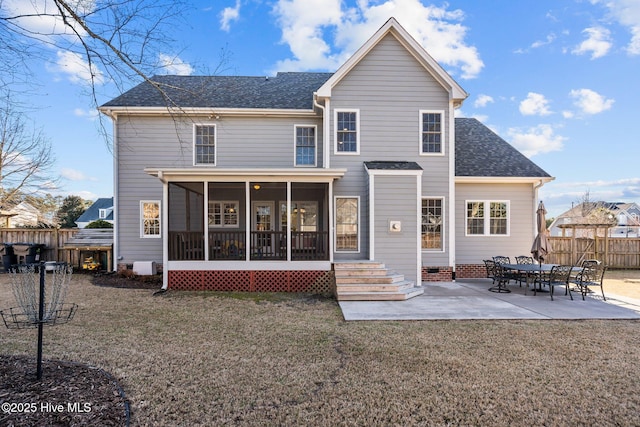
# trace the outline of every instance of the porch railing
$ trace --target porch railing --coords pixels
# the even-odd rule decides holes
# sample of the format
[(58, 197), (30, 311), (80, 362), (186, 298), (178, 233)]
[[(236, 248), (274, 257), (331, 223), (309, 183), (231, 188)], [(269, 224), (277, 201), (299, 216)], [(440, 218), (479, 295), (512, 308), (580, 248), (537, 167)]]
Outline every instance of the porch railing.
[[(280, 231), (250, 231), (250, 260), (287, 260), (287, 233)], [(291, 232), (291, 260), (328, 260), (328, 232)], [(245, 243), (245, 232), (209, 231), (209, 260), (246, 260)], [(200, 232), (169, 232), (169, 260), (204, 260), (204, 235)]]

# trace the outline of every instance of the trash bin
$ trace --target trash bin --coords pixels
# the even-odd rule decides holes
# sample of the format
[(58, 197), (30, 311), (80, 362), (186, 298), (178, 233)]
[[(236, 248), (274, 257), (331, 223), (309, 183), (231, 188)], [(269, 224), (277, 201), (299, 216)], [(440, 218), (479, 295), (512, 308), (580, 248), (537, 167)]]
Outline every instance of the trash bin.
[(5, 271), (9, 271), (11, 268), (11, 266), (17, 264), (17, 258), (14, 252), (13, 245), (10, 243), (4, 243), (0, 248), (0, 253), (2, 253), (3, 266)]

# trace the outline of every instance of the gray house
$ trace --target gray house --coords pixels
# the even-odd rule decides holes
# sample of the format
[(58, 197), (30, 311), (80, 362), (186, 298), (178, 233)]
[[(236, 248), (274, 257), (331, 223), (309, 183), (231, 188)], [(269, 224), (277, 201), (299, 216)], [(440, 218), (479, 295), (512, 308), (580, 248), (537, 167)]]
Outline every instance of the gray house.
[[(529, 253), (534, 235), (538, 188), (553, 178), (475, 119), (454, 118), (454, 112), (469, 95), (392, 17), (336, 73), (279, 73), (274, 77), (205, 76), (157, 76), (103, 105), (99, 110), (113, 119), (115, 164), (115, 256), (120, 268), (142, 261), (156, 262), (164, 271), (165, 287), (185, 289), (324, 291), (335, 274), (339, 298), (405, 298), (421, 292), (413, 284), (484, 275), (483, 259), (497, 254), (514, 256)], [(371, 295), (375, 283), (379, 292)]]

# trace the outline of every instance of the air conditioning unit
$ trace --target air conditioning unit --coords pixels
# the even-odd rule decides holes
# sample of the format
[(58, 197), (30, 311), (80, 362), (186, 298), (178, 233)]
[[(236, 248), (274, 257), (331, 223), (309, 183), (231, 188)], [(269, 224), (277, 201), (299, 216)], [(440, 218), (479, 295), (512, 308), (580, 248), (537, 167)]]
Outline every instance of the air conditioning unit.
[(133, 263), (133, 272), (137, 275), (153, 275), (157, 274), (156, 262), (152, 261), (138, 261)]

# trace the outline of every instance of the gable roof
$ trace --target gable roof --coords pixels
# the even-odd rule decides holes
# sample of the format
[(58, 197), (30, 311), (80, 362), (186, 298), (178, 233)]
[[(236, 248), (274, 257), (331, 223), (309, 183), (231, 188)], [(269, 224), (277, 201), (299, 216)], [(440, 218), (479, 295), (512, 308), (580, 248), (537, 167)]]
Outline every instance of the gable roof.
[[(102, 105), (100, 109), (109, 109), (109, 107), (159, 107), (176, 106), (182, 108), (222, 108), (245, 109), (313, 109), (313, 93), (333, 75), (331, 73), (295, 72), (279, 72), (275, 77), (223, 76), (181, 76), (171, 75), (155, 76), (150, 79), (153, 83), (143, 82), (114, 99)], [(166, 99), (158, 88), (166, 94)]]
[(388, 34), (392, 34), (418, 61), (445, 89), (450, 92), (453, 100), (456, 105), (460, 105), (464, 99), (468, 98), (468, 93), (448, 74), (434, 58), (430, 56), (424, 48), (400, 25), (396, 19), (392, 17), (362, 46), (353, 54), (317, 92), (319, 97), (330, 97), (332, 88), (338, 83)]
[(553, 179), (550, 175), (526, 157), (516, 149), (476, 119), (472, 118), (455, 118), (455, 177), (471, 177), (540, 178)]
[[(99, 213), (100, 209), (104, 209), (113, 208), (113, 197), (108, 198), (100, 198), (95, 201), (81, 216), (76, 219), (75, 223), (88, 223), (99, 219)], [(111, 211), (106, 218), (103, 218), (103, 220), (108, 221), (113, 221), (113, 211)]]

